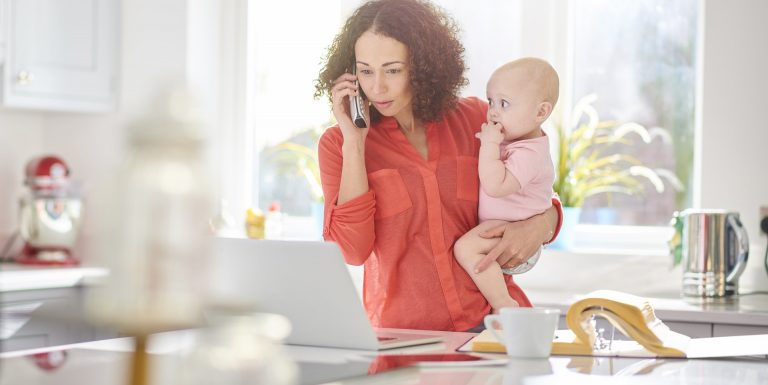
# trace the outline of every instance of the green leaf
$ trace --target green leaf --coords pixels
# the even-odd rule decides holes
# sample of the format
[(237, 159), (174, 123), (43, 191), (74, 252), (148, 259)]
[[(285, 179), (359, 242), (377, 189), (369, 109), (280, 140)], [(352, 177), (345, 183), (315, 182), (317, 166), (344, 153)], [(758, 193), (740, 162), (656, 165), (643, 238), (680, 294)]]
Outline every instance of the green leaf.
[(556, 131), (559, 142), (558, 147), (557, 173), (553, 188), (559, 195), (563, 206), (580, 207), (586, 198), (597, 194), (616, 193), (632, 195), (642, 193), (644, 189), (643, 179), (648, 180), (658, 192), (663, 192), (667, 183), (679, 191), (683, 186), (675, 174), (665, 169), (653, 169), (646, 166), (639, 159), (618, 151), (616, 146), (628, 146), (633, 144), (626, 136), (632, 133), (637, 135), (646, 143), (650, 143), (655, 136), (663, 137), (665, 142), (671, 141), (671, 136), (663, 129), (655, 127), (650, 131), (640, 124), (632, 122), (601, 121), (593, 104), (597, 99), (596, 94), (590, 94), (578, 101), (571, 115), (570, 130), (562, 124), (556, 124)]

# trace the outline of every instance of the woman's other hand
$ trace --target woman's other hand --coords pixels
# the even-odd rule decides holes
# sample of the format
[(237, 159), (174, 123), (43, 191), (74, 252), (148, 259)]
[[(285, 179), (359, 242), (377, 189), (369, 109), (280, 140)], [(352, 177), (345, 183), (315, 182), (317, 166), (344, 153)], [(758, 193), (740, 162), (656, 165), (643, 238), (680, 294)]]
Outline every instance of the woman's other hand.
[(350, 97), (359, 95), (359, 90), (355, 82), (357, 78), (354, 74), (345, 73), (335, 80), (331, 90), (333, 107), (332, 108), (334, 116), (340, 127), (345, 141), (352, 140), (363, 141), (367, 135), (370, 125), (370, 113), (367, 100), (363, 104), (366, 122), (366, 127), (361, 129), (354, 125), (350, 116)]
[(484, 238), (501, 238), (496, 246), (482, 259), (475, 265), (475, 271), (482, 272), (495, 260), (503, 269), (512, 268), (526, 261), (538, 251), (541, 246), (551, 238), (557, 223), (557, 211), (551, 208), (543, 213), (522, 221), (510, 222), (481, 233), (480, 236)]

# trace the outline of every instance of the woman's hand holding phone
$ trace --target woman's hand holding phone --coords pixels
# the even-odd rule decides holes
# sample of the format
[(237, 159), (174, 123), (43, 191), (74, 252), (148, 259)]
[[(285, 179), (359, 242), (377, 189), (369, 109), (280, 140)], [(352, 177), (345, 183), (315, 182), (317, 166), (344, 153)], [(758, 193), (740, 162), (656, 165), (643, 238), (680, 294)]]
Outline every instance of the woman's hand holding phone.
[[(358, 128), (354, 123), (350, 115), (350, 98), (360, 94), (356, 83), (357, 78), (354, 74), (344, 73), (335, 80), (331, 91), (333, 113), (341, 130), (343, 136), (342, 153), (343, 158), (341, 176), (336, 204), (340, 205), (364, 194), (370, 190), (365, 165), (365, 144), (371, 121), (366, 120), (366, 128)], [(366, 117), (369, 116), (367, 103), (363, 103)]]
[(350, 108), (351, 106), (351, 98), (357, 96), (361, 97), (361, 93), (357, 84), (357, 78), (354, 74), (346, 73), (337, 78), (332, 89), (333, 113), (341, 129), (345, 141), (350, 140), (364, 140), (368, 132), (370, 126), (369, 111), (368, 103), (362, 102), (363, 113), (363, 117), (365, 121), (365, 128), (358, 128), (352, 120)]

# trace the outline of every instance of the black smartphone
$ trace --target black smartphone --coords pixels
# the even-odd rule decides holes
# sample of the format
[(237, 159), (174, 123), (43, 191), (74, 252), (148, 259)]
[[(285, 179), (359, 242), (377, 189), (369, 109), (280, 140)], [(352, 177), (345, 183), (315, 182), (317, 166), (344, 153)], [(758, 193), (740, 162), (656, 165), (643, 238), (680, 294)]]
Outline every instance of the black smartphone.
[[(359, 91), (357, 96), (350, 96), (350, 112), (351, 118), (357, 128), (366, 128), (365, 114), (362, 95), (360, 96), (361, 92)], [(356, 76), (356, 65), (353, 65), (352, 74)], [(356, 87), (358, 84), (357, 80), (354, 81)]]

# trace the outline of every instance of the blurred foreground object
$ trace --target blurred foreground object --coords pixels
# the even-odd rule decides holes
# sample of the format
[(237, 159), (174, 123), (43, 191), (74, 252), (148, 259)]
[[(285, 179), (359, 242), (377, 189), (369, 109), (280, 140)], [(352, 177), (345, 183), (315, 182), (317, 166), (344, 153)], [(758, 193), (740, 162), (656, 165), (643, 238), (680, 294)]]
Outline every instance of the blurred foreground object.
[(291, 385), (297, 383), (298, 371), (296, 364), (290, 359), (281, 342), (290, 332), (291, 328), (288, 319), (281, 315), (262, 313), (244, 313), (220, 314), (208, 318), (210, 326), (200, 329), (194, 345), (188, 350), (178, 383), (188, 385), (204, 384), (253, 385)]
[(112, 203), (103, 221), (107, 231), (101, 250), (110, 271), (110, 278), (103, 286), (95, 288), (89, 301), (89, 314), (93, 320), (135, 337), (137, 342), (132, 378), (132, 384), (146, 384), (148, 357), (145, 353), (146, 335), (159, 331), (187, 328), (200, 325), (204, 298), (206, 262), (209, 252), (210, 231), (209, 222), (213, 207), (205, 165), (203, 131), (190, 96), (182, 91), (174, 91), (159, 104), (163, 109), (131, 128), (128, 155), (112, 186), (108, 201)]

